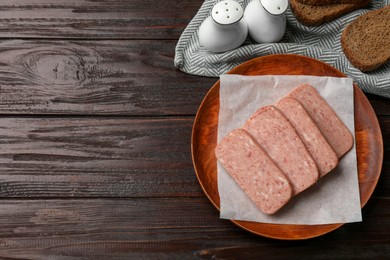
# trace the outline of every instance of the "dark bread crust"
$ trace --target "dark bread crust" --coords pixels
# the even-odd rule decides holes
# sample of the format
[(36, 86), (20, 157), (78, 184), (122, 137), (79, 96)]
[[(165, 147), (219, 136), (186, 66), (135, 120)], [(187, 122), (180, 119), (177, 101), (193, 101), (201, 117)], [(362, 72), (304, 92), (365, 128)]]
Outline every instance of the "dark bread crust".
[(315, 6), (325, 5), (334, 4), (356, 4), (364, 1), (366, 0), (299, 0), (297, 1), (303, 4)]
[(357, 9), (362, 8), (368, 5), (372, 0), (365, 0), (361, 2), (352, 4), (335, 4), (329, 5), (313, 6), (300, 3), (298, 0), (290, 0), (290, 6), (295, 16), (300, 23), (307, 26), (317, 26), (329, 21), (333, 20), (347, 13)]
[(390, 6), (385, 7), (377, 10), (371, 11), (359, 17), (347, 26), (344, 30), (341, 37), (341, 45), (344, 53), (352, 65), (364, 72), (371, 71), (376, 69), (389, 61), (390, 61)]

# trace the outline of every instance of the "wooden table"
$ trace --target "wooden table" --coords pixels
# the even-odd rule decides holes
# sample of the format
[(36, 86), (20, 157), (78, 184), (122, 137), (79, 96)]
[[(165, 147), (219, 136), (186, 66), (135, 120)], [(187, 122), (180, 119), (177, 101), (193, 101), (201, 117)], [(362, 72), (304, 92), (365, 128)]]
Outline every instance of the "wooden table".
[(217, 259), (267, 259), (271, 257), (308, 258), (382, 258), (390, 255), (390, 105), (388, 99), (367, 95), (378, 117), (382, 129), (385, 153), (382, 173), (374, 194), (363, 210), (363, 222), (344, 225), (339, 229), (321, 237), (295, 242), (274, 240), (254, 235), (237, 227), (229, 221), (219, 219), (219, 214), (204, 195), (196, 178), (191, 159), (191, 132), (195, 114), (204, 96), (217, 79), (187, 75), (173, 67), (174, 49), (180, 34), (203, 3), (199, 0), (142, 1), (138, 0), (51, 0), (3, 0), (0, 4), (0, 182), (0, 259), (183, 259), (196, 258)]

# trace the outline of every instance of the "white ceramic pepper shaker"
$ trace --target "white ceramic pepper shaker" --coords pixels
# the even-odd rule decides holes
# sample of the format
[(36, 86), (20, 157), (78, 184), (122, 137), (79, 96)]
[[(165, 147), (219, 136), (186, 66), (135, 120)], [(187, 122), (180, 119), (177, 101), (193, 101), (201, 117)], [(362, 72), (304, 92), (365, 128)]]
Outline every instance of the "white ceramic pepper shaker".
[(248, 28), (246, 22), (242, 19), (243, 17), (244, 11), (242, 7), (238, 2), (231, 0), (226, 0), (216, 3), (212, 9), (211, 14), (201, 25), (199, 29), (199, 37), (200, 45), (212, 52), (224, 52), (239, 47), (246, 39), (248, 32)]
[(278, 42), (283, 36), (285, 32), (286, 26), (286, 21), (285, 12), (288, 7), (288, 0), (252, 0), (247, 6), (245, 10), (244, 19), (248, 25), (249, 34), (253, 40), (259, 43), (269, 43)]

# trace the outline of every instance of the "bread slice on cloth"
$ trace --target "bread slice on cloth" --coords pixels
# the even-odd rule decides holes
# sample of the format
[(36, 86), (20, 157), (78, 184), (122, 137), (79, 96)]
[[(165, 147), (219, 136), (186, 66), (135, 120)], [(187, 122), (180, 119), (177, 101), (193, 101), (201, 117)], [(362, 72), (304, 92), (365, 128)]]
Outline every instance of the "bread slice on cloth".
[(317, 26), (329, 21), (333, 20), (345, 14), (354, 10), (362, 8), (368, 5), (372, 0), (366, 0), (355, 3), (341, 4), (334, 4), (314, 6), (300, 3), (299, 0), (290, 0), (290, 6), (295, 16), (300, 23), (307, 26)]
[(364, 1), (366, 0), (299, 0), (297, 1), (303, 4), (317, 6), (321, 5), (338, 4), (356, 4)]
[(341, 37), (341, 45), (344, 53), (351, 63), (354, 66), (364, 72), (371, 71), (390, 61), (390, 6), (385, 7), (377, 10), (371, 11), (359, 17), (348, 25), (344, 30)]

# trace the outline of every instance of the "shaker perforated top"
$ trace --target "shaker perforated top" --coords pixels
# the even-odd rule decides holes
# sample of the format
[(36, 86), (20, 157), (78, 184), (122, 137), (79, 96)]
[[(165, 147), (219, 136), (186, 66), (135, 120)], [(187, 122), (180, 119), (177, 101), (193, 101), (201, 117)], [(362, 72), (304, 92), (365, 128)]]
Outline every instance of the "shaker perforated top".
[(211, 15), (214, 21), (222, 25), (227, 25), (235, 23), (239, 21), (243, 16), (244, 12), (242, 7), (238, 2), (231, 0), (224, 0), (214, 5)]
[(260, 0), (261, 4), (267, 12), (268, 11), (270, 14), (275, 15), (279, 15), (283, 13), (287, 10), (288, 6), (288, 0)]

